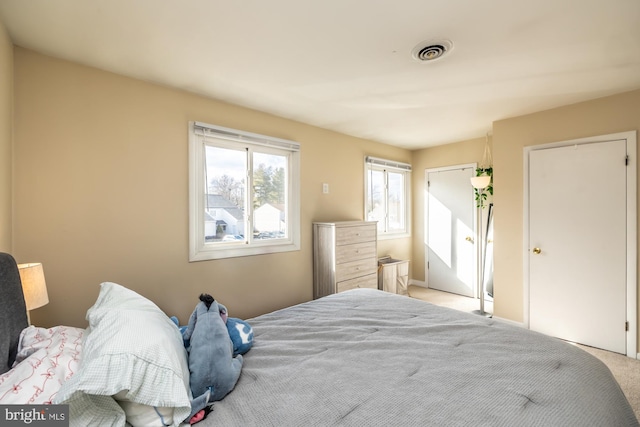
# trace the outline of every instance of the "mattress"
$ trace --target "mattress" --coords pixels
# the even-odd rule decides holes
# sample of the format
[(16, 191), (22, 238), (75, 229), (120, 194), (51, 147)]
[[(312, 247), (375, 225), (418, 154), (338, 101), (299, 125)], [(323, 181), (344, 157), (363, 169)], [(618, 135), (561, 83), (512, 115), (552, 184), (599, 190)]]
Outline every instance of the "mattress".
[(638, 422), (622, 391), (609, 370), (600, 360), (566, 342), (496, 320), (437, 306), (423, 301), (371, 289), (354, 289), (247, 320), (254, 328), (254, 346), (245, 356), (241, 377), (235, 388), (225, 399), (214, 404), (213, 411), (198, 426), (412, 426), (638, 426)]

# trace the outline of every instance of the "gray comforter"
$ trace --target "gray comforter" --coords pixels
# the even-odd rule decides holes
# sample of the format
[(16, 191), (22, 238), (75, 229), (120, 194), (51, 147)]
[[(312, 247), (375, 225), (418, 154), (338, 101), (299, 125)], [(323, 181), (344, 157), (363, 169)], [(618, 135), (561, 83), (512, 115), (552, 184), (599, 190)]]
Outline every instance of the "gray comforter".
[(246, 355), (241, 377), (234, 390), (223, 400), (214, 404), (213, 411), (199, 426), (524, 426), (638, 426), (637, 421), (624, 395), (607, 367), (596, 358), (565, 342), (498, 321), (375, 290), (357, 289), (284, 309), (249, 320), (255, 332), (255, 345)]

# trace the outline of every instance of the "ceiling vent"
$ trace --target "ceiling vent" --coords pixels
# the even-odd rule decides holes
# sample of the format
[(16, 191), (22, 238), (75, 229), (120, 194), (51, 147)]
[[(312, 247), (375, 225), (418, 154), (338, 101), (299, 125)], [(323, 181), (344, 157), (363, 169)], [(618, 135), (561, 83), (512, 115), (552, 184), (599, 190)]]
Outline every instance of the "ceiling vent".
[(442, 57), (453, 48), (453, 43), (449, 40), (443, 39), (445, 40), (431, 40), (420, 43), (413, 48), (412, 53), (413, 58), (422, 62), (434, 61)]

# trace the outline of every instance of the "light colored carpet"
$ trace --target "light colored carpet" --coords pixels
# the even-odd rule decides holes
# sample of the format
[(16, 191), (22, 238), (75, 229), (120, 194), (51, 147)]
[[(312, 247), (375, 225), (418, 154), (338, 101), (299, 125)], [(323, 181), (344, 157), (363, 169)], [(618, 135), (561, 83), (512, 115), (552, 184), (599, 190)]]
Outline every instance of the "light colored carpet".
[(437, 305), (444, 306), (462, 311), (471, 312), (480, 308), (480, 304), (479, 299), (462, 296), (414, 285), (409, 285), (408, 290), (409, 296), (426, 301), (430, 302)]
[[(640, 360), (633, 359), (624, 355), (582, 345), (574, 344), (593, 355), (606, 364), (618, 382), (629, 402), (634, 410), (636, 416), (640, 421)], [(408, 290), (409, 296), (430, 302), (434, 304), (448, 307), (467, 312), (472, 312), (479, 309), (480, 304), (478, 299), (458, 295), (426, 288), (414, 285), (409, 285)], [(492, 308), (491, 303), (485, 303), (485, 311), (492, 312)]]

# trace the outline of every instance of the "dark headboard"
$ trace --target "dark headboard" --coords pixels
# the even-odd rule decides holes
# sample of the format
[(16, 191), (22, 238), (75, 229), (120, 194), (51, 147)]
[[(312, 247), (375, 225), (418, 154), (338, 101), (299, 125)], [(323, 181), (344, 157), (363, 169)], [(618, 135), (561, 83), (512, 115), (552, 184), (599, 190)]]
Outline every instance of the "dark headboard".
[(0, 252), (0, 374), (9, 370), (15, 360), (20, 332), (28, 326), (27, 313), (20, 278), (19, 271), (16, 262), (12, 256), (8, 254)]

